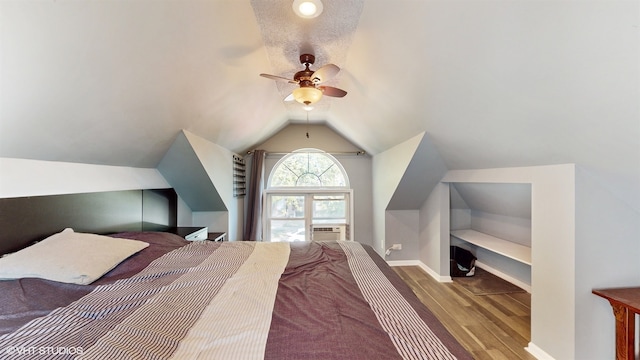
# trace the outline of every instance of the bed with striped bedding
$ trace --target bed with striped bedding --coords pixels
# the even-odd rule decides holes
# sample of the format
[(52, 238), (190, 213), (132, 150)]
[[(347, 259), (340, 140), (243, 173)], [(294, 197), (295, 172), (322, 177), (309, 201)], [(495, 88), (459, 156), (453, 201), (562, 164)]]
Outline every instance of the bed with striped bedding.
[[(36, 301), (28, 296), (51, 297), (58, 305), (30, 305), (12, 314), (0, 313), (0, 320), (7, 320), (0, 333), (0, 358), (152, 359), (470, 359), (469, 355), (402, 281), (370, 247), (354, 242), (310, 242), (288, 243), (234, 242), (185, 242), (171, 238), (177, 245), (158, 250), (153, 247), (127, 261), (140, 263), (134, 266), (124, 263), (93, 285), (81, 287), (65, 284), (58, 289), (50, 282), (36, 279), (0, 284), (3, 300), (6, 295), (16, 296), (16, 289), (1, 286), (20, 286), (23, 301)], [(146, 233), (118, 235), (124, 237), (148, 239), (156, 235)], [(7, 299), (7, 307), (20, 308), (17, 299)], [(160, 234), (165, 240), (171, 234)]]

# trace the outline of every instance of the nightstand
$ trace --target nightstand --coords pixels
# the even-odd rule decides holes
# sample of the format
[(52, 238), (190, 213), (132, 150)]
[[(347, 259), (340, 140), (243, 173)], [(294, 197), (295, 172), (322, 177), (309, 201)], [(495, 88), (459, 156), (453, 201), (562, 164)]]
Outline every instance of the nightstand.
[(173, 233), (182, 237), (189, 241), (197, 241), (208, 240), (208, 227), (174, 227), (167, 230), (167, 232)]
[(207, 240), (214, 241), (225, 241), (226, 239), (226, 232), (210, 232), (209, 234), (208, 232)]

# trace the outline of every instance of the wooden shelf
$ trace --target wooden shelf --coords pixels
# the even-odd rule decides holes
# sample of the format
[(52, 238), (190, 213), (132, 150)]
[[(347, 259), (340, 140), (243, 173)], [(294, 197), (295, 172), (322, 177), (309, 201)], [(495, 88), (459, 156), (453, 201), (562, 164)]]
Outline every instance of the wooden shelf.
[(469, 229), (457, 230), (451, 231), (451, 235), (459, 239), (504, 256), (531, 266), (531, 248), (514, 242), (496, 237), (473, 230)]

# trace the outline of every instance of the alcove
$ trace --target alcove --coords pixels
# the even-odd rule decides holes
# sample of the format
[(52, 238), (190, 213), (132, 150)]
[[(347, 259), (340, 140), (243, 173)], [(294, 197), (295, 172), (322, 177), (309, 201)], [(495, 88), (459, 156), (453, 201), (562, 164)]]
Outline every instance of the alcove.
[(476, 255), (478, 266), (530, 292), (531, 284), (531, 184), (523, 183), (450, 183), (450, 244), (466, 248)]

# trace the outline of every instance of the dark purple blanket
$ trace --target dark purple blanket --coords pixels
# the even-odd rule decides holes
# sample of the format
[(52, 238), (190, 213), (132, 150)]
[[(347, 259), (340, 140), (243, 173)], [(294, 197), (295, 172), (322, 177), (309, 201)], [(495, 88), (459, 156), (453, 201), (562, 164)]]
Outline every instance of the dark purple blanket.
[[(216, 314), (216, 298), (232, 296), (234, 291), (224, 287), (228, 280), (239, 281), (236, 274), (246, 274), (252, 263), (253, 245), (208, 242), (185, 248), (188, 242), (172, 234), (160, 233), (123, 233), (114, 236), (145, 241), (151, 245), (132, 257), (91, 285), (71, 285), (36, 279), (1, 281), (0, 345), (10, 347), (26, 343), (73, 347), (112, 357), (167, 358), (172, 354), (180, 353), (205, 355), (216, 352), (215, 346), (237, 340), (238, 333), (228, 333), (216, 326), (203, 325), (202, 319), (230, 316), (234, 314)], [(469, 355), (427, 308), (423, 306), (410, 289), (371, 247), (349, 242), (304, 242), (290, 244), (286, 266), (274, 285), (277, 290), (266, 334), (257, 336), (267, 340), (258, 358), (273, 359), (393, 359), (398, 358), (433, 359), (471, 359)], [(141, 319), (148, 319), (152, 334), (137, 334), (147, 327), (133, 319), (142, 311), (155, 306), (156, 315), (143, 315)], [(53, 331), (46, 341), (33, 333), (40, 323)], [(133, 331), (142, 338), (156, 339), (148, 343), (117, 334)], [(60, 320), (69, 318), (84, 329), (79, 331), (68, 325), (61, 325)], [(188, 339), (185, 344), (202, 343), (206, 348), (184, 349), (183, 338)], [(174, 292), (180, 303), (167, 299), (158, 299)], [(255, 332), (252, 327), (245, 336), (251, 344)], [(195, 301), (193, 295), (191, 287), (202, 292), (196, 296), (204, 300)], [(161, 291), (148, 287), (155, 283), (164, 287)], [(78, 319), (73, 320), (76, 308), (81, 310)], [(128, 279), (124, 285), (119, 285), (118, 279)], [(245, 298), (248, 290), (238, 288)], [(129, 294), (121, 300), (119, 292)], [(160, 321), (166, 314), (169, 322)], [(160, 334), (157, 329), (168, 329)], [(255, 299), (260, 303), (270, 301)]]

